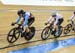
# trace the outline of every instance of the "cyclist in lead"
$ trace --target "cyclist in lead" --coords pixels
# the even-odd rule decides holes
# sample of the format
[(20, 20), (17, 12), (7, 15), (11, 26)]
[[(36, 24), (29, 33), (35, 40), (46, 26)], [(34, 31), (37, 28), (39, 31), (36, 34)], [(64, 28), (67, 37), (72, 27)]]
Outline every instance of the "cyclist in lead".
[(25, 12), (25, 11), (21, 9), (22, 10), (20, 10), (17, 12), (18, 16), (17, 20), (15, 21), (17, 22), (12, 23), (12, 25), (17, 24), (18, 24), (21, 19), (21, 24), (22, 24), (21, 28), (24, 28), (23, 32), (25, 32), (25, 31), (29, 33), (30, 32), (29, 28), (32, 24), (33, 22), (34, 24), (35, 18), (32, 14), (33, 13), (27, 12)]

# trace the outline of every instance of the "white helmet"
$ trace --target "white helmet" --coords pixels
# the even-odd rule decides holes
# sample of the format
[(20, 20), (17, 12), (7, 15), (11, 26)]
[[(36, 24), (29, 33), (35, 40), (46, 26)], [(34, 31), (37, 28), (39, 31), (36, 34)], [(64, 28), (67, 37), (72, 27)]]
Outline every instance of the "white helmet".
[(58, 12), (54, 11), (53, 10), (52, 15), (56, 15), (56, 13)]
[(55, 11), (53, 11), (51, 15), (53, 16), (51, 17), (55, 17), (57, 12)]
[(72, 13), (75, 14), (75, 11)]

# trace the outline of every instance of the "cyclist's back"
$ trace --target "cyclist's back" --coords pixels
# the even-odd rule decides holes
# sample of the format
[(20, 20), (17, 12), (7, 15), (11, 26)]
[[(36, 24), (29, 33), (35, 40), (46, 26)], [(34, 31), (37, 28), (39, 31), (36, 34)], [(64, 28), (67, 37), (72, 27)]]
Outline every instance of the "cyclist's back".
[(60, 14), (56, 13), (56, 18), (55, 16), (56, 20), (63, 18), (64, 17)]

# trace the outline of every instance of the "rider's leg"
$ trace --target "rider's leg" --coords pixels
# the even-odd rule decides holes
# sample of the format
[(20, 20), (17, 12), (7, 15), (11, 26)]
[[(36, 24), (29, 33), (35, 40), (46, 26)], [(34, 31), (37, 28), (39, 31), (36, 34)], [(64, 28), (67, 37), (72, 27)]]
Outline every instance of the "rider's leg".
[(58, 26), (60, 26), (63, 22), (64, 21), (62, 17), (61, 19), (59, 19), (56, 25), (57, 25), (56, 31), (57, 29), (58, 31)]
[(52, 19), (48, 22), (50, 28), (52, 25), (52, 28), (55, 21), (56, 20)]
[(29, 32), (28, 25), (24, 26), (23, 25), (23, 29), (22, 33), (24, 34), (25, 32)]
[(53, 29), (54, 28), (52, 35), (53, 34), (57, 31), (58, 31), (59, 28), (57, 27), (62, 24), (63, 20), (59, 21), (57, 19), (54, 23)]
[(58, 21), (56, 20), (54, 23), (54, 30), (55, 32), (58, 28), (58, 24), (57, 26)]
[(62, 17), (60, 20), (59, 18), (57, 25), (61, 25), (63, 23), (64, 19)]
[(28, 31), (28, 26), (23, 26), (23, 29), (21, 37), (22, 37), (26, 34), (24, 33)]
[(34, 23), (35, 19), (34, 17), (28, 20), (28, 26), (30, 26)]
[(24, 31), (22, 32), (26, 32), (25, 31), (29, 33), (30, 32), (29, 28), (34, 21), (34, 19), (30, 19), (29, 18), (28, 23), (25, 27), (24, 25)]
[[(28, 30), (30, 26), (34, 23), (35, 19), (34, 17), (28, 20)], [(28, 31), (31, 33), (31, 30)]]

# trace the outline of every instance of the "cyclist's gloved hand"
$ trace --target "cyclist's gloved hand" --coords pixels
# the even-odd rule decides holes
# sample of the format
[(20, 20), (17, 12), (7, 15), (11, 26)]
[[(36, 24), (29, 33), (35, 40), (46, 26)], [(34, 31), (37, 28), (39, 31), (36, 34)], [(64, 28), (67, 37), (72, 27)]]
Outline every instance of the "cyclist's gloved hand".
[(13, 26), (17, 23), (13, 23), (11, 25)]
[(46, 26), (48, 23), (45, 23)]

